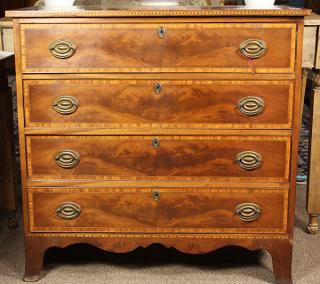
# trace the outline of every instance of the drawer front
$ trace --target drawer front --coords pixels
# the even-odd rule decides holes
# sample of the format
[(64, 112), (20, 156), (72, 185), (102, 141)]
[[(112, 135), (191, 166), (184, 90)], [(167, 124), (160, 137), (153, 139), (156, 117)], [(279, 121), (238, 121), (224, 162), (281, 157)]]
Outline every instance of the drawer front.
[(178, 70), (185, 71), (204, 71), (212, 72), (216, 71), (221, 72), (274, 72), (290, 72), (294, 74), (296, 26), (295, 24), (263, 24), (254, 23), (250, 24), (182, 24), (164, 25), (166, 32), (163, 42), (163, 48), (164, 52), (162, 60), (163, 66), (169, 66)]
[(26, 80), (24, 84), (26, 119), (26, 125), (33, 127), (89, 127), (118, 128), (180, 128), (184, 129), (189, 128), (291, 128), (292, 123), (293, 81), (206, 81), (132, 80)]
[(121, 72), (136, 71), (158, 67), (161, 60), (161, 41), (157, 34), (158, 25), (134, 24), (43, 24), (39, 25), (29, 24), (21, 24), (22, 62), (22, 68), (23, 72), (51, 72), (55, 73), (68, 72), (102, 72), (109, 71), (114, 72), (119, 71)]
[(47, 231), (58, 232), (109, 232), (188, 233), (218, 233), (222, 232), (247, 233), (285, 233), (287, 224), (288, 191), (282, 190), (270, 190), (236, 189), (232, 190), (204, 189), (176, 189), (172, 188), (150, 189), (99, 189), (95, 188), (85, 189), (67, 189), (59, 188), (51, 189), (31, 188), (29, 192), (30, 224), (32, 232), (43, 232)]
[(294, 73), (296, 37), (296, 24), (241, 23), (237, 24), (233, 23), (177, 24), (158, 23), (154, 24), (21, 24), (22, 72), (32, 73), (43, 72), (47, 73), (76, 72), (211, 72)]
[(204, 180), (283, 181), (288, 181), (289, 175), (290, 153), (291, 141), (290, 137), (279, 137), (267, 136), (263, 137), (241, 136), (163, 136), (156, 137), (148, 136), (100, 136), (96, 137), (52, 136), (33, 136), (27, 137), (28, 165), (28, 174), (31, 179), (76, 179), (131, 180), (180, 180), (184, 181), (191, 180)]

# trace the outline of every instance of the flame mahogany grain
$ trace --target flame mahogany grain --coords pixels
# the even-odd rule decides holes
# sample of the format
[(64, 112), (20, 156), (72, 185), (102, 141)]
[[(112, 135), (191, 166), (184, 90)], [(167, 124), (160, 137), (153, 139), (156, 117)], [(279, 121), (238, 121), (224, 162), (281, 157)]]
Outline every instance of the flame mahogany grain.
[[(197, 128), (203, 127), (218, 128), (244, 127), (249, 128), (255, 127), (260, 128), (266, 127), (271, 128), (292, 128), (293, 81), (234, 81), (230, 85), (230, 81), (206, 80), (183, 80), (177, 81), (159, 80), (43, 80), (26, 80), (24, 83), (27, 126), (35, 127), (40, 126), (51, 126), (80, 127), (87, 124), (103, 128), (141, 128), (150, 124), (169, 125), (173, 128), (187, 128), (190, 124)], [(248, 96), (252, 96), (262, 98), (265, 104), (264, 110), (261, 114), (254, 116), (245, 115), (238, 110), (237, 105), (239, 101)], [(61, 96), (71, 96), (77, 99), (79, 103), (78, 111), (70, 115), (61, 115), (52, 109), (52, 103)], [(157, 83), (161, 83), (161, 94), (155, 94), (154, 88)]]
[[(239, 138), (235, 136), (176, 136), (158, 136), (161, 145), (157, 150), (152, 147), (153, 136), (102, 136), (98, 137), (46, 136), (32, 136), (27, 138), (28, 144), (28, 176), (32, 179), (38, 179), (54, 178), (66, 180), (71, 179), (81, 179), (128, 180), (174, 180), (187, 181), (200, 179), (209, 181), (220, 180), (226, 180), (246, 181), (250, 180), (259, 181), (288, 181), (288, 171), (290, 160), (290, 137), (267, 137), (259, 136)], [(259, 168), (249, 171), (243, 169), (235, 161), (237, 154), (244, 151), (254, 151), (260, 154), (263, 159), (262, 164)], [(80, 155), (80, 162), (75, 168), (65, 169), (58, 166), (54, 158), (55, 154), (64, 149), (72, 150)]]
[[(295, 24), (270, 23), (266, 24), (240, 23), (230, 24), (205, 23), (191, 24), (185, 23), (171, 24), (159, 21), (158, 23), (146, 24), (50, 24), (35, 25), (25, 24), (21, 25), (22, 33), (22, 68), (25, 73), (60, 73), (77, 72), (81, 73), (112, 72), (245, 72), (270, 73), (294, 73), (295, 39)], [(265, 55), (253, 61), (242, 55), (240, 51), (240, 44), (249, 38), (263, 40), (267, 45), (268, 49)], [(48, 46), (56, 39), (68, 40), (76, 46), (76, 52), (72, 57), (62, 60), (55, 58), (50, 52)], [(158, 35), (158, 28), (164, 26), (165, 34), (162, 40)]]
[[(75, 188), (71, 189), (40, 189), (30, 188), (31, 232), (79, 232), (150, 233), (252, 233), (284, 233), (286, 230), (288, 190), (265, 190), (243, 189), (223, 190), (210, 188), (206, 189), (197, 189), (183, 188), (179, 189), (169, 188), (147, 189), (79, 189)], [(235, 213), (235, 209), (238, 205), (249, 201), (261, 206), (261, 216), (255, 221), (247, 223), (241, 220)], [(65, 220), (56, 215), (56, 209), (65, 202), (74, 202), (82, 208), (80, 216), (72, 220)], [(156, 189), (160, 194), (160, 201), (155, 201), (152, 194)]]

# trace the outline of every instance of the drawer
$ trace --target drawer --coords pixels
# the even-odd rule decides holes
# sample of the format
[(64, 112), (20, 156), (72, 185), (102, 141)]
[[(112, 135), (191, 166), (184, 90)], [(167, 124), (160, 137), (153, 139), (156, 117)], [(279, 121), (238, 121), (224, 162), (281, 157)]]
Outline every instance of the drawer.
[(268, 73), (287, 72), (294, 73), (296, 37), (296, 24), (271, 24), (251, 23), (233, 24), (229, 23), (225, 24), (218, 23), (216, 24), (180, 24), (164, 25), (166, 32), (163, 41), (163, 49), (162, 66), (168, 66), (175, 70), (181, 71), (236, 72), (245, 72)]
[(44, 72), (48, 73), (75, 72), (125, 72), (136, 71), (158, 67), (161, 56), (161, 40), (157, 35), (157, 31), (158, 25), (136, 24), (65, 24), (21, 24), (21, 30), (22, 68), (23, 72)]
[(27, 140), (28, 164), (28, 177), (34, 179), (61, 179), (66, 180), (70, 179), (113, 180), (168, 180), (195, 181), (202, 180), (215, 181), (219, 180), (254, 181), (288, 181), (289, 175), (291, 137), (255, 136), (161, 136), (157, 137), (147, 136), (85, 136), (81, 137), (69, 136), (28, 136)]
[(29, 203), (31, 232), (117, 232), (137, 233), (141, 232), (152, 233), (219, 233), (227, 232), (242, 233), (285, 233), (287, 225), (288, 199), (288, 191), (282, 190), (269, 190), (238, 189), (222, 190), (207, 188), (194, 189), (190, 188), (130, 189), (117, 188), (113, 189), (102, 189), (92, 188), (88, 189), (48, 188), (30, 188), (29, 193)]
[(27, 80), (24, 83), (26, 127), (69, 127), (76, 128), (85, 127), (110, 128), (114, 129), (121, 128), (171, 128), (175, 129), (200, 128), (291, 128), (292, 123), (293, 87), (293, 81), (223, 81), (184, 80), (177, 81), (165, 80)]
[(296, 41), (296, 24), (272, 23), (186, 23), (112, 24), (103, 23), (87, 24), (21, 24), (21, 51), (22, 71), (28, 73), (51, 73), (72, 72), (76, 73), (121, 72), (224, 72), (289, 73), (294, 73)]

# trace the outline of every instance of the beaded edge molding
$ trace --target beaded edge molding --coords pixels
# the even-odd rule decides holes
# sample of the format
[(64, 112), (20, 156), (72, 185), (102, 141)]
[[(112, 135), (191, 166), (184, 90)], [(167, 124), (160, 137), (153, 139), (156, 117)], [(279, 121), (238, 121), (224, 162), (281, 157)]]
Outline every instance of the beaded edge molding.
[(152, 239), (156, 238), (163, 239), (222, 239), (289, 239), (287, 235), (271, 235), (267, 236), (267, 235), (263, 236), (247, 235), (231, 235), (225, 234), (227, 235), (214, 234), (210, 235), (200, 234), (196, 235), (184, 234), (179, 235), (173, 234), (174, 235), (164, 234), (160, 234), (156, 235), (148, 234), (104, 234), (94, 233), (90, 234), (82, 233), (84, 234), (78, 233), (71, 233), (67, 234), (63, 233), (29, 233), (26, 237), (63, 237), (96, 238), (126, 238), (130, 239), (138, 238), (143, 239), (147, 238)]
[(302, 9), (296, 9), (274, 10), (216, 10), (211, 10), (159, 10), (155, 11), (151, 10), (102, 10), (96, 11), (92, 10), (76, 11), (55, 11), (35, 10), (37, 11), (20, 10), (6, 11), (6, 17), (18, 18), (21, 17), (87, 17), (136, 17), (155, 16), (159, 17), (164, 16), (301, 16), (301, 17), (310, 15), (312, 10)]

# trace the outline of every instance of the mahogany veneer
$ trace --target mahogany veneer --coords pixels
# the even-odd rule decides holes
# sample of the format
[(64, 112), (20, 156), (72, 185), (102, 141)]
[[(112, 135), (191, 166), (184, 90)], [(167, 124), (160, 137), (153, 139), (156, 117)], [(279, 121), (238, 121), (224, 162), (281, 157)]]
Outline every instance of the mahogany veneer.
[[(203, 189), (185, 188), (132, 189), (120, 188), (95, 189), (59, 188), (60, 189), (31, 188), (29, 200), (30, 208), (30, 223), (32, 232), (93, 232), (160, 233), (246, 233), (285, 233), (287, 225), (288, 190), (252, 189), (235, 189), (231, 190), (208, 188)], [(244, 196), (250, 201), (261, 205), (262, 216), (254, 222), (247, 224), (240, 220), (234, 213), (235, 207), (244, 201)], [(77, 204), (83, 209), (78, 219), (67, 221), (60, 218), (56, 213), (57, 205), (71, 200)], [(152, 197), (155, 191), (160, 191), (160, 202), (155, 202)]]
[[(251, 81), (245, 80), (241, 81), (201, 80), (182, 80), (176, 81), (160, 80), (43, 80), (24, 80), (25, 106), (26, 125), (33, 127), (79, 127), (87, 125), (91, 127), (112, 128), (142, 128), (157, 124), (164, 127), (169, 124), (173, 128), (187, 128), (191, 127), (204, 128), (282, 128), (287, 129), (292, 127), (294, 81)], [(264, 109), (260, 114), (253, 117), (241, 113), (237, 107), (240, 100), (249, 95), (261, 98), (264, 102)], [(79, 105), (75, 112), (69, 115), (62, 115), (54, 110), (52, 106), (56, 99), (67, 94), (75, 98)], [(158, 83), (161, 87), (161, 92), (156, 95), (154, 89)]]
[(19, 125), (23, 190), (24, 220), (26, 239), (26, 281), (39, 280), (42, 269), (44, 252), (51, 246), (64, 247), (77, 243), (88, 243), (113, 252), (128, 252), (140, 246), (146, 247), (156, 242), (189, 253), (206, 253), (224, 246), (237, 245), (251, 250), (266, 249), (272, 256), (277, 283), (291, 283), (291, 269), (295, 198), (295, 185), (301, 97), (301, 60), (303, 16), (310, 13), (306, 10), (278, 6), (268, 10), (249, 10), (242, 7), (206, 7), (178, 6), (171, 9), (157, 7), (147, 8), (142, 5), (133, 8), (85, 7), (63, 11), (30, 8), (6, 13), (14, 18), (19, 112)]
[[(256, 72), (269, 73), (283, 73), (294, 72), (294, 64), (296, 40), (296, 25), (292, 23), (262, 23), (258, 25), (242, 23), (179, 23), (175, 24), (162, 22), (159, 19), (157, 23), (139, 24), (124, 24), (120, 23), (110, 24), (105, 23), (87, 24), (21, 24), (22, 71), (27, 73), (84, 72), (133, 72), (137, 71), (154, 72), (247, 72), (251, 67), (246, 59), (240, 56), (239, 46), (241, 42), (259, 36), (263, 41), (268, 42), (268, 53), (258, 61), (254, 62)], [(53, 39), (67, 39), (76, 44), (76, 54), (66, 61), (62, 61), (52, 56), (48, 51), (48, 47)], [(160, 38), (156, 32), (162, 26), (165, 30), (165, 38)], [(37, 45), (33, 44), (38, 41)]]
[[(258, 137), (218, 136), (157, 136), (160, 146), (157, 150), (152, 147), (153, 136), (92, 136), (86, 137), (62, 136), (27, 136), (27, 150), (28, 178), (33, 179), (74, 179), (135, 180), (179, 180), (183, 181), (194, 180), (229, 180), (246, 181), (250, 180), (259, 181), (289, 181), (289, 174), (291, 137), (256, 136)], [(244, 169), (236, 163), (236, 156), (243, 151), (254, 151), (260, 154), (263, 160), (261, 164), (257, 169), (249, 171)], [(80, 160), (76, 166), (67, 170), (56, 163), (54, 156), (62, 150), (70, 150), (79, 154)]]

